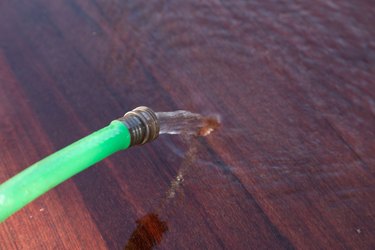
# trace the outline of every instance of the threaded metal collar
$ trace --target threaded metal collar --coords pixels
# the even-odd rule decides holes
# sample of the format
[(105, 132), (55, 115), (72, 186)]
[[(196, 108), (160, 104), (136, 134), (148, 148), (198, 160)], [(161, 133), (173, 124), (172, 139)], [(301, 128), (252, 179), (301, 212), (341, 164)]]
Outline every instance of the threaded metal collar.
[(158, 137), (160, 128), (158, 119), (154, 111), (149, 108), (144, 106), (140, 106), (128, 112), (122, 117), (117, 120), (122, 122), (126, 125), (129, 130), (131, 137), (131, 146), (144, 144), (153, 140)]

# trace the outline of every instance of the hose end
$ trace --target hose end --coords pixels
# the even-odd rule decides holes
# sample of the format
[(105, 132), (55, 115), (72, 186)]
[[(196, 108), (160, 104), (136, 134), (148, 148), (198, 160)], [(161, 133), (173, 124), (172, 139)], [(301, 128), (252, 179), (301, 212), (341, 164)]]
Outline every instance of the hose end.
[(122, 122), (126, 125), (129, 130), (131, 137), (131, 142), (130, 146), (141, 145), (151, 141), (157, 138), (159, 134), (160, 128), (159, 122), (157, 117), (154, 111), (149, 108), (144, 106), (140, 106), (128, 112), (122, 117), (117, 120)]

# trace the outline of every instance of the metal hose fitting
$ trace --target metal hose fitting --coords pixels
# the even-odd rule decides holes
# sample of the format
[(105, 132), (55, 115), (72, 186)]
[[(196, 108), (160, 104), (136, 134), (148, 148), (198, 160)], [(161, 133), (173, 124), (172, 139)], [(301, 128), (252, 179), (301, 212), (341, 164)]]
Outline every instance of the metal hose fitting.
[(149, 108), (144, 106), (140, 106), (128, 112), (122, 117), (117, 120), (122, 122), (126, 125), (129, 130), (131, 137), (131, 142), (130, 146), (141, 145), (151, 141), (157, 138), (159, 134), (160, 128), (159, 122), (157, 117), (154, 111)]

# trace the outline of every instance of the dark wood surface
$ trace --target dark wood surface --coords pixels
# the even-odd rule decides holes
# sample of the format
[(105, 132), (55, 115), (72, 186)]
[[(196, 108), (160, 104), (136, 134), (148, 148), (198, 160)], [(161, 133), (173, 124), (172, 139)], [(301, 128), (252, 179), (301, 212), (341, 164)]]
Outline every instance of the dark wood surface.
[(51, 1), (47, 0), (17, 1), (1, 0), (0, 5), (0, 183), (41, 158), (102, 127), (136, 106), (145, 105), (159, 111), (183, 109), (206, 114), (220, 114), (223, 123), (218, 131), (205, 138), (187, 138), (175, 136), (162, 136), (153, 143), (118, 153), (67, 181), (32, 203), (0, 225), (0, 249), (13, 249), (166, 249), (375, 249), (375, 5), (373, 1), (306, 1), (184, 1), (127, 1), (81, 0)]

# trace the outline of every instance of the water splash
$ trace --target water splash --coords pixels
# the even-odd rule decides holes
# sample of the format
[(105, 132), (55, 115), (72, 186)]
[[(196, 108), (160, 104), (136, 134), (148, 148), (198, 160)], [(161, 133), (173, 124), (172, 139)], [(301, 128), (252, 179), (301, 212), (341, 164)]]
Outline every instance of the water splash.
[(206, 136), (215, 130), (220, 126), (220, 119), (219, 115), (207, 116), (182, 110), (171, 112), (156, 112), (160, 125), (160, 134), (184, 134), (191, 135)]

